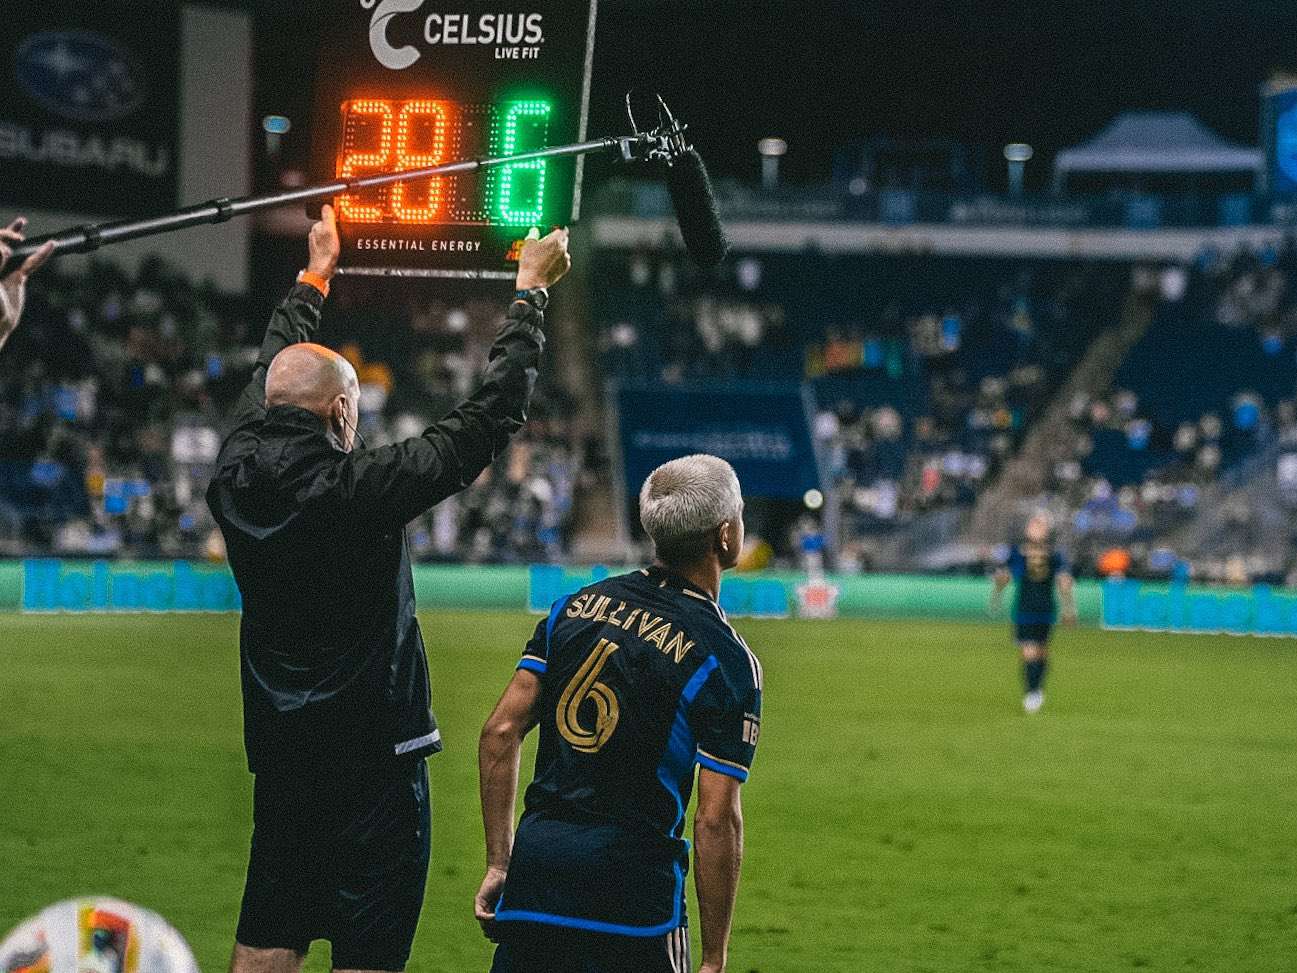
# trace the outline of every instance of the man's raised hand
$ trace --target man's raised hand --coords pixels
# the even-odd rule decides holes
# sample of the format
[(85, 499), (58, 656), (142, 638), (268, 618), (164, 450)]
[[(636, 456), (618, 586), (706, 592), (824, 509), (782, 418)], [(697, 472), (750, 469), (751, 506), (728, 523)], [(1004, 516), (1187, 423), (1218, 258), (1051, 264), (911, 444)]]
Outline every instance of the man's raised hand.
[(43, 265), (55, 250), (53, 241), (48, 242), (29, 256), (16, 268), (9, 267), (13, 245), (23, 242), (26, 217), (18, 217), (6, 228), (0, 230), (0, 347), (4, 344), (8, 337), (16, 328), (19, 322), (25, 301), (25, 291), (27, 278)]
[(309, 256), (307, 271), (321, 276), (328, 282), (336, 271), (340, 254), (340, 244), (334, 208), (327, 204), (322, 207), (320, 220), (312, 225), (308, 236)]
[(568, 252), (569, 234), (567, 228), (560, 228), (539, 239), (527, 238), (522, 247), (516, 283), (518, 291), (551, 287), (571, 269), (571, 259)]

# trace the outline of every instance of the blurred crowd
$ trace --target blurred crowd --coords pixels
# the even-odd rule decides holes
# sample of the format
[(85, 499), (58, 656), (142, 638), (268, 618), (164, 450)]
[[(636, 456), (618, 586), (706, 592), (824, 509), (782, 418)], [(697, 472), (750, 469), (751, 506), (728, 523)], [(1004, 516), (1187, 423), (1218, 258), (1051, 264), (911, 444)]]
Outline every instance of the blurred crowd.
[[(917, 391), (908, 399), (915, 404), (908, 417), (890, 402), (861, 406), (845, 398), (820, 411), (814, 433), (828, 458), (852, 525), (858, 531), (906, 522), (916, 515), (935, 510), (967, 508), (1017, 448), (1026, 428), (1049, 398), (1049, 386), (1074, 365), (1084, 345), (1076, 337), (1093, 334), (1113, 320), (1076, 300), (1093, 282), (1086, 271), (1039, 279), (1023, 268), (1001, 282), (989, 306), (922, 308), (887, 330), (902, 337), (892, 343), (867, 331), (862, 368), (867, 371), (875, 360), (886, 369), (889, 355), (910, 363)], [(869, 345), (882, 344), (881, 352), (870, 352)]]
[[(632, 254), (599, 271), (611, 296), (595, 313), (597, 356), (606, 375), (629, 382), (782, 381), (811, 384), (819, 404), (811, 430), (839, 500), (841, 543), (846, 565), (871, 566), (874, 537), (896, 536), (932, 513), (965, 514), (1023, 443), (1024, 435), (1096, 337), (1117, 322), (1129, 269), (1003, 261), (973, 267), (937, 265), (926, 283), (903, 268), (853, 304), (847, 288), (807, 306), (796, 295), (819, 292), (805, 270), (740, 257), (722, 280), (701, 280), (675, 258)], [(75, 274), (51, 266), (32, 279), (24, 321), (0, 357), (0, 553), (221, 558), (224, 552), (202, 496), (221, 440), (221, 418), (249, 377), (269, 309), (199, 288), (155, 259), (129, 274), (105, 262)], [(1067, 401), (1068, 432), (1049, 447), (1045, 501), (1066, 526), (1082, 571), (1115, 564), (1130, 572), (1232, 577), (1261, 570), (1232, 561), (1186, 567), (1168, 539), (1203, 513), (1205, 498), (1245, 483), (1260, 456), (1277, 487), (1266, 500), (1297, 513), (1297, 253), (1291, 244), (1224, 255), (1206, 250), (1190, 267), (1165, 270), (1154, 322), (1103, 394), (1076, 393)], [(355, 366), (361, 383), (359, 430), (370, 448), (417, 434), (472, 390), (492, 338), (500, 306), (470, 290), (415, 291), (396, 306), (374, 281), (348, 280), (329, 300), (322, 334)], [(600, 443), (575, 433), (575, 402), (543, 371), (529, 422), (502, 458), (471, 487), (417, 520), (408, 535), (416, 559), (482, 562), (561, 561), (572, 548), (575, 513), (587, 487), (607, 484)], [(780, 522), (790, 539), (773, 547), (795, 557), (808, 536), (820, 537), (818, 521), (801, 508)], [(1232, 506), (1230, 549), (1245, 550), (1263, 522), (1252, 502)]]
[[(677, 258), (642, 253), (608, 258), (601, 275), (611, 296), (595, 313), (604, 373), (631, 382), (809, 381), (820, 404), (811, 429), (840, 500), (839, 540), (844, 564), (869, 566), (878, 539), (914, 529), (928, 513), (963, 516), (1022, 446), (1026, 430), (1055, 396), (1098, 335), (1118, 325), (1134, 278), (1128, 265), (1063, 262), (926, 259), (919, 268), (905, 261), (739, 257), (720, 279), (700, 280)], [(1162, 290), (1152, 327), (1117, 370), (1110, 392), (1077, 392), (1067, 404), (1067, 433), (1048, 445), (1045, 503), (1057, 514), (1087, 571), (1117, 548), (1123, 569), (1165, 575), (1185, 566), (1164, 541), (1203, 512), (1203, 497), (1228, 490), (1264, 450), (1286, 442), (1275, 461), (1285, 503), (1297, 494), (1297, 250), (1289, 243), (1226, 254), (1206, 250), (1192, 265), (1156, 271)], [(1236, 549), (1246, 548), (1259, 520), (1247, 504), (1238, 503)], [(1208, 578), (1240, 573), (1236, 560), (1194, 564), (1194, 573)], [(806, 532), (799, 516), (791, 533)]]
[[(222, 417), (250, 376), (270, 307), (254, 307), (198, 287), (154, 259), (130, 275), (105, 262), (73, 275), (48, 268), (32, 279), (23, 321), (0, 358), (0, 553), (13, 556), (35, 553), (140, 557), (223, 557), (221, 539), (206, 508), (204, 493), (221, 440)], [(355, 365), (362, 385), (359, 426), (370, 448), (416, 434), (452, 408), (477, 380), (502, 307), (498, 302), (424, 303), (380, 311), (362, 281), (336, 289), (325, 314), (323, 337)], [(543, 381), (533, 402), (532, 420), (501, 459), (469, 489), (419, 520), (410, 534), (415, 557), (478, 561), (558, 559), (565, 550), (577, 484), (583, 474), (585, 446), (567, 433), (565, 401)]]
[[(1048, 485), (1055, 508), (1066, 512), (1078, 552), (1101, 570), (1105, 553), (1121, 552), (1113, 563), (1126, 571), (1158, 576), (1187, 576), (1236, 582), (1259, 576), (1283, 580), (1297, 573), (1297, 558), (1278, 565), (1247, 554), (1261, 546), (1259, 532), (1269, 513), (1279, 523), (1297, 510), (1297, 255), (1290, 240), (1283, 245), (1223, 255), (1208, 249), (1190, 268), (1167, 271), (1154, 325), (1118, 375), (1118, 388), (1097, 398), (1078, 393), (1069, 404), (1070, 436), (1058, 443)], [(1213, 535), (1214, 552), (1188, 563), (1173, 542), (1173, 533), (1207, 512), (1206, 504), (1223, 500), (1224, 535)], [(1253, 485), (1274, 479), (1276, 490), (1243, 492)]]

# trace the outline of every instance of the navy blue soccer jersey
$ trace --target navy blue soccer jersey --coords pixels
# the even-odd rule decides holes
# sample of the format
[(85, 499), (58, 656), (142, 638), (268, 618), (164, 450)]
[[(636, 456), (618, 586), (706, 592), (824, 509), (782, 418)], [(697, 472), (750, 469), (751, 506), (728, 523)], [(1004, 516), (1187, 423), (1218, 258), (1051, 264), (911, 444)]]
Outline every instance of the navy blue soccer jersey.
[(1014, 621), (1020, 624), (1054, 624), (1057, 612), (1055, 585), (1057, 575), (1068, 572), (1068, 567), (1061, 553), (1047, 545), (1029, 542), (1011, 548), (1006, 566), (1017, 583), (1014, 605)]
[(689, 845), (683, 836), (696, 765), (746, 781), (755, 752), (760, 725), (762, 672), (758, 660), (709, 596), (670, 572), (656, 566), (598, 582), (555, 604), (549, 616), (539, 624), (518, 666), (540, 675), (539, 742), (533, 783), (528, 787), (504, 891), (496, 912), (498, 921), (537, 922), (593, 931), (638, 936), (661, 935), (682, 925)]

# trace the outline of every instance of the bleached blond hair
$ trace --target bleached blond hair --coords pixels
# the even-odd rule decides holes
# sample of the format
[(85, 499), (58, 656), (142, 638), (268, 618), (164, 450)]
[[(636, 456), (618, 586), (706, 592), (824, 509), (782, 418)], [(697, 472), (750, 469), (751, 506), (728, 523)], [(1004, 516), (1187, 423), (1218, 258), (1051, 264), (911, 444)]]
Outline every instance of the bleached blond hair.
[(723, 523), (737, 520), (741, 515), (743, 504), (739, 481), (733, 467), (723, 459), (707, 454), (694, 454), (670, 461), (658, 467), (646, 478), (640, 492), (640, 518), (642, 526), (654, 543), (658, 558), (668, 564), (685, 564), (696, 560), (707, 554), (708, 534)]

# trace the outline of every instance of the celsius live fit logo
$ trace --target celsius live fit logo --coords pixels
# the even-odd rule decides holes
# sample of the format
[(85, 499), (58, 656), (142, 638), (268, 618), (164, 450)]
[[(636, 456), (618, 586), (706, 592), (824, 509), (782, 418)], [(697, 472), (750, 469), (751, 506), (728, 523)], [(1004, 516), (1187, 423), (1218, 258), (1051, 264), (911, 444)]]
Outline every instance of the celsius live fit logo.
[[(501, 50), (529, 46), (533, 51), (523, 57), (537, 57), (539, 45), (543, 44), (543, 15), (539, 13), (483, 13), (475, 19), (468, 13), (433, 13), (425, 17), (423, 39), (428, 46), (447, 45), (497, 45), (497, 57), (502, 57)], [(422, 56), (414, 45), (393, 46), (388, 37), (389, 28), (393, 19), (399, 15), (418, 11), (426, 0), (359, 0), (363, 9), (372, 11), (369, 32), (371, 50), (380, 64), (391, 70), (403, 70), (415, 64)]]

